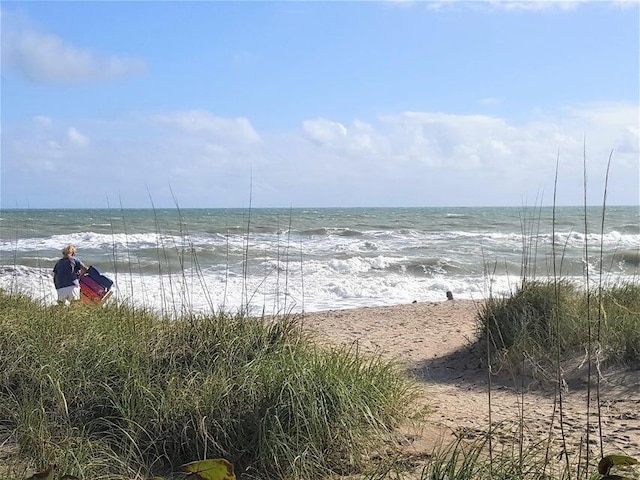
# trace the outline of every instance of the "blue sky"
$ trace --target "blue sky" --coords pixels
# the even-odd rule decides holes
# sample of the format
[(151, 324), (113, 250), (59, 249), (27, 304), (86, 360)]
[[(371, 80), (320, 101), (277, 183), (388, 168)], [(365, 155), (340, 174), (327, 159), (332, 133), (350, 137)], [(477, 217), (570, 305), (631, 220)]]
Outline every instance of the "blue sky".
[(474, 206), (547, 204), (552, 202), (555, 166), (559, 157), (558, 204), (576, 205), (583, 202), (583, 161), (586, 157), (588, 202), (601, 204), (607, 160), (613, 151), (607, 198), (609, 204), (640, 204), (639, 2), (411, 2), (2, 2), (0, 15), (2, 30), (2, 173), (0, 197), (3, 208), (146, 207), (174, 206), (173, 196), (181, 207), (247, 207), (250, 199), (253, 207), (392, 206)]

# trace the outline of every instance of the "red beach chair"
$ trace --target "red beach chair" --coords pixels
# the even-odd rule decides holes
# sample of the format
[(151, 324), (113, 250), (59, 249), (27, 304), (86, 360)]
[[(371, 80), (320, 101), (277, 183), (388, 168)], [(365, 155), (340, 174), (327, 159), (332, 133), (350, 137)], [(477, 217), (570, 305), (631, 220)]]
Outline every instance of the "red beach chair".
[(114, 282), (103, 275), (94, 267), (90, 266), (86, 273), (80, 277), (81, 302), (88, 304), (101, 304), (108, 300), (114, 291), (110, 290)]

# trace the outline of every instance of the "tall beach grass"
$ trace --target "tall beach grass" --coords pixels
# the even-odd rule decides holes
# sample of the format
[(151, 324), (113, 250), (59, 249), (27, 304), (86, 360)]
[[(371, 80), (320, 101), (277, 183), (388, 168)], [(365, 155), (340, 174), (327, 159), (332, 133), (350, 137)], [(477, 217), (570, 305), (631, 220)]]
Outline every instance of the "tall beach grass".
[(347, 350), (318, 350), (300, 331), (293, 318), (265, 319), (223, 315), (192, 317), (170, 322), (150, 312), (118, 306), (98, 310), (80, 305), (68, 308), (42, 306), (23, 297), (0, 295), (0, 434), (19, 445), (22, 461), (6, 472), (11, 479), (27, 477), (20, 468), (56, 464), (61, 471), (84, 478), (140, 479), (176, 470), (180, 464), (205, 458), (224, 457), (236, 465), (236, 470), (253, 479), (318, 478), (338, 472), (358, 472), (368, 453), (380, 447), (391, 430), (406, 416), (412, 396), (412, 384), (390, 363)]
[[(606, 203), (609, 173), (613, 151), (607, 164), (601, 214), (599, 256), (597, 260), (599, 271), (596, 277), (590, 266), (593, 247), (589, 242), (587, 199), (586, 150), (583, 157), (584, 233), (583, 283), (579, 285), (563, 278), (562, 271), (564, 245), (556, 244), (555, 217), (559, 158), (557, 162), (553, 203), (551, 268), (546, 278), (541, 280), (530, 274), (535, 268), (537, 245), (535, 241), (540, 224), (535, 222), (523, 223), (523, 259), (520, 283), (510, 295), (500, 297), (488, 296), (478, 316), (479, 344), (485, 348), (489, 374), (496, 368), (506, 368), (520, 379), (520, 385), (514, 385), (524, 395), (525, 389), (524, 378), (531, 376), (542, 384), (554, 385), (556, 403), (551, 424), (557, 421), (560, 425), (562, 448), (558, 455), (565, 463), (562, 478), (600, 478), (593, 474), (595, 466), (605, 455), (601, 406), (601, 380), (604, 370), (611, 366), (635, 370), (640, 369), (640, 284), (636, 281), (605, 285), (605, 272), (603, 242), (607, 207)], [(564, 396), (572, 369), (582, 371), (581, 386), (586, 390), (584, 436), (582, 436), (577, 458), (570, 459), (564, 425)], [(555, 454), (549, 441), (545, 448), (544, 466), (551, 464)], [(521, 413), (519, 458), (523, 458), (524, 428), (524, 412)], [(592, 400), (595, 400), (597, 427), (592, 424)], [(492, 456), (489, 436), (489, 456)]]

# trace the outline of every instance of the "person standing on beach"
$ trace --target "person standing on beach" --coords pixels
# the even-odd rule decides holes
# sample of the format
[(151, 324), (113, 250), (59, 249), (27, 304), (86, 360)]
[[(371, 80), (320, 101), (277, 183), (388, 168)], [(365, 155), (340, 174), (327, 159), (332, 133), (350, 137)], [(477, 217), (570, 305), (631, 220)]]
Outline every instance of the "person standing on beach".
[(78, 259), (75, 256), (77, 248), (73, 245), (67, 245), (62, 251), (63, 258), (57, 261), (53, 269), (53, 278), (58, 297), (57, 299), (58, 303), (63, 303), (80, 300), (80, 292), (79, 277), (87, 271), (87, 267)]

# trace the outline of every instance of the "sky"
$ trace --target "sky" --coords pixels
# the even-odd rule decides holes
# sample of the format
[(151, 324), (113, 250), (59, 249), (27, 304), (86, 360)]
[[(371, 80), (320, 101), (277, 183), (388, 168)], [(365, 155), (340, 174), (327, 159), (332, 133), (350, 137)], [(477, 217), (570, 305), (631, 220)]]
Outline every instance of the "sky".
[(1, 130), (0, 196), (1, 208), (298, 207), (511, 206), (553, 204), (574, 205), (603, 203), (611, 205), (640, 205), (640, 2), (543, 1), (479, 2), (394, 0), (373, 2), (253, 2), (173, 1), (113, 2), (2, 1), (0, 5), (1, 39)]

